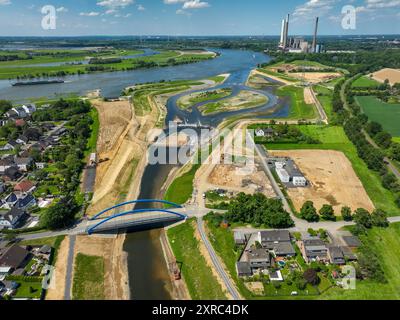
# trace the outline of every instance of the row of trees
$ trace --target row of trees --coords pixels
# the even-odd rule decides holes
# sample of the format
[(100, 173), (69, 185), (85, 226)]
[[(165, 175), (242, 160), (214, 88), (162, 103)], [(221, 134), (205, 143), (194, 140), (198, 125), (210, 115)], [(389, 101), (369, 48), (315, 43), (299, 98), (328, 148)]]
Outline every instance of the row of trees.
[(264, 195), (259, 193), (258, 194), (250, 195), (240, 193), (235, 199), (230, 202), (228, 211), (225, 215), (225, 219), (230, 222), (243, 223), (250, 223), (257, 227), (262, 225), (274, 228), (285, 228), (292, 227), (294, 223), (289, 214), (284, 208), (281, 200), (268, 198)]

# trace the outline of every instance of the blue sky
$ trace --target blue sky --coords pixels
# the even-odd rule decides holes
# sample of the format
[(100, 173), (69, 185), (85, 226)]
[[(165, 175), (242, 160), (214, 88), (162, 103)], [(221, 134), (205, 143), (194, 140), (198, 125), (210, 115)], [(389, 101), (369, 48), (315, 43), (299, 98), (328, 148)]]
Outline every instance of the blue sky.
[[(400, 0), (208, 0), (44, 0), (0, 0), (0, 36), (29, 36), (33, 35), (48, 36), (111, 35), (279, 35), (282, 18), (288, 13), (292, 14), (292, 21), (290, 33), (298, 35), (311, 34), (313, 30), (313, 20), (317, 15), (321, 17), (320, 34), (400, 34)], [(42, 14), (40, 10), (45, 5), (53, 5), (57, 10), (57, 29), (44, 31), (41, 27)], [(344, 5), (353, 5), (357, 11), (357, 30), (344, 30), (341, 26), (341, 11)]]

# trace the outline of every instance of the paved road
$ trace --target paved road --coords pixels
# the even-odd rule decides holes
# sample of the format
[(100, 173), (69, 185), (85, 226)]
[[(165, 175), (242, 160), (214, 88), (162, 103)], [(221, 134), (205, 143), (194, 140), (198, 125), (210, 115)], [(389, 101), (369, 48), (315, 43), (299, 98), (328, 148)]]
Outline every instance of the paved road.
[(328, 117), (324, 109), (316, 95), (312, 87), (312, 86), (309, 87), (311, 95), (313, 99), (319, 113), (321, 121), (328, 125), (329, 124), (328, 119)]
[(71, 292), (72, 286), (72, 280), (74, 256), (74, 252), (76, 240), (76, 235), (71, 235), (73, 236), (69, 236), (69, 248), (67, 261), (66, 278), (65, 287), (64, 300), (72, 300)]
[(204, 222), (202, 218), (198, 218), (197, 221), (198, 229), (200, 233), (201, 238), (207, 249), (209, 253), (215, 268), (218, 273), (223, 281), (230, 294), (234, 300), (241, 300), (241, 297), (236, 288), (227, 274), (223, 266), (214, 250), (214, 249), (208, 239), (204, 226)]

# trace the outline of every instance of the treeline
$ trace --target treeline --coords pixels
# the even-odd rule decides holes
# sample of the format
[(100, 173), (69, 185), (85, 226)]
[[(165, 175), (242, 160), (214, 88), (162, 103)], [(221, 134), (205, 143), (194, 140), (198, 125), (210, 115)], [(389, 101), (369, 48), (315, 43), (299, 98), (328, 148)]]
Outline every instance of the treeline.
[(88, 101), (78, 100), (67, 100), (61, 99), (49, 107), (49, 108), (37, 110), (33, 115), (33, 120), (41, 122), (46, 121), (51, 121), (70, 120), (71, 116), (87, 113), (90, 111), (91, 107), (90, 103)]
[(246, 223), (254, 225), (255, 227), (266, 226), (272, 228), (285, 228), (292, 227), (294, 223), (289, 214), (284, 208), (281, 200), (268, 198), (265, 195), (258, 193), (259, 194), (249, 195), (241, 193), (229, 203), (228, 210), (224, 217), (229, 223)]
[(89, 60), (89, 64), (108, 64), (121, 63), (122, 61), (122, 59), (120, 58), (93, 58)]
[(30, 56), (23, 57), (19, 55), (15, 54), (11, 54), (9, 55), (0, 55), (0, 62), (9, 61), (26, 60), (32, 59), (32, 57)]
[(359, 50), (354, 53), (345, 53), (347, 52), (339, 53), (301, 54), (274, 52), (270, 53), (274, 58), (273, 60), (262, 66), (266, 66), (274, 64), (278, 62), (284, 62), (289, 63), (298, 60), (307, 60), (317, 62), (329, 66), (346, 69), (350, 72), (351, 75), (355, 75), (359, 73), (370, 73), (385, 68), (393, 68), (397, 69), (400, 68), (400, 51), (395, 49), (385, 49), (387, 50), (373, 51)]

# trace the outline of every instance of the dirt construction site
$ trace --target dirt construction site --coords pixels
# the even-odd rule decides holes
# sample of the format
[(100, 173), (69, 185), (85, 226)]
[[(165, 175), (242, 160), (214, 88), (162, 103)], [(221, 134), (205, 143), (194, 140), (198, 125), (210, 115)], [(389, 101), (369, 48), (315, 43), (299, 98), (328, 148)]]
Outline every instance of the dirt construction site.
[(400, 83), (400, 70), (396, 69), (385, 68), (372, 74), (371, 77), (375, 80), (382, 83), (385, 82), (386, 79), (389, 80), (390, 85), (394, 85), (396, 83)]
[(208, 177), (207, 182), (210, 187), (225, 189), (232, 192), (243, 192), (248, 194), (261, 193), (265, 194), (268, 197), (274, 197), (276, 196), (272, 188), (266, 175), (259, 165), (255, 164), (254, 170), (250, 170), (241, 165), (233, 164), (221, 164), (215, 166)]
[(131, 181), (137, 174), (136, 169), (140, 166), (146, 146), (145, 140), (147, 124), (147, 117), (140, 119), (134, 116), (134, 111), (129, 101), (104, 102), (100, 100), (94, 100), (93, 104), (98, 111), (99, 115), (100, 127), (97, 148), (99, 163), (97, 168), (96, 177), (95, 191), (93, 196), (92, 203), (87, 212), (90, 216), (117, 202), (121, 194), (126, 194), (130, 192)]
[(294, 160), (296, 164), (310, 183), (310, 186), (306, 188), (292, 188), (287, 191), (297, 211), (299, 211), (305, 202), (309, 200), (313, 202), (318, 211), (324, 204), (329, 204), (334, 207), (336, 215), (340, 215), (343, 206), (348, 206), (355, 210), (359, 208), (363, 208), (373, 212), (374, 206), (366, 192), (361, 182), (355, 173), (350, 162), (342, 152), (335, 151), (315, 150), (294, 150), (292, 151), (275, 151), (271, 152), (271, 156), (284, 157), (289, 157)]

